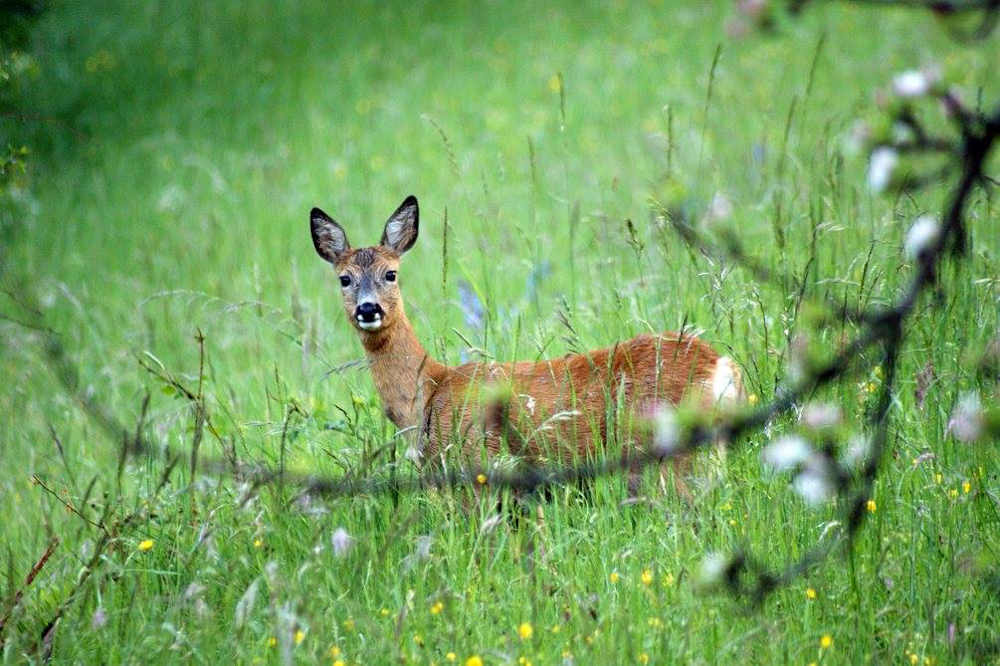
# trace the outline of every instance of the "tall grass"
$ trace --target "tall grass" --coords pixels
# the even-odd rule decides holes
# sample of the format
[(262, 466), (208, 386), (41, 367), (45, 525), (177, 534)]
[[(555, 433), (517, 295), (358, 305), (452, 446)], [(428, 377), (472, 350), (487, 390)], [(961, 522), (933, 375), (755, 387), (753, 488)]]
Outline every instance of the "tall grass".
[[(860, 305), (889, 301), (907, 278), (899, 243), (912, 218), (939, 205), (943, 189), (896, 200), (873, 197), (864, 184), (864, 159), (844, 153), (842, 138), (894, 72), (936, 58), (966, 94), (997, 98), (996, 36), (977, 49), (958, 48), (930, 18), (858, 8), (822, 7), (776, 36), (726, 42), (720, 6), (494, 6), (301, 3), (279, 12), (264, 2), (54, 6), (36, 27), (35, 74), (25, 103), (46, 113), (14, 128), (31, 139), (34, 167), (22, 225), (6, 253), (4, 314), (19, 316), (18, 289), (37, 297), (46, 325), (60, 333), (85, 395), (129, 424), (139, 423), (152, 441), (209, 455), (261, 461), (319, 475), (383, 471), (394, 431), (382, 414), (329, 272), (311, 250), (307, 211), (318, 204), (341, 221), (355, 245), (376, 242), (386, 215), (411, 191), (422, 199), (421, 237), (399, 272), (408, 312), (426, 346), (453, 364), (476, 347), (497, 359), (544, 358), (686, 323), (741, 362), (755, 396), (767, 400), (785, 377), (789, 341), (806, 326), (799, 303), (826, 296)], [(974, 245), (970, 260), (945, 270), (948, 303), (924, 311), (908, 334), (892, 420), (892, 460), (876, 491), (872, 522), (846, 557), (832, 559), (755, 610), (694, 584), (705, 554), (747, 548), (769, 564), (781, 563), (835, 533), (832, 507), (809, 508), (759, 464), (759, 446), (788, 422), (738, 445), (724, 462), (707, 457), (696, 462), (693, 503), (658, 490), (642, 503), (626, 504), (622, 478), (557, 491), (536, 520), (495, 519), (489, 503), (469, 514), (461, 497), (441, 492), (322, 501), (274, 484), (254, 489), (177, 464), (166, 484), (162, 459), (125, 459), (40, 359), (39, 335), (3, 321), (0, 456), (4, 609), (53, 536), (60, 544), (12, 612), (2, 655), (74, 662), (319, 660), (442, 663), (479, 656), (488, 663), (878, 662), (976, 663), (996, 658), (997, 452), (960, 444), (946, 434), (947, 417), (961, 392), (987, 385), (964, 361), (998, 330), (996, 211), (980, 197), (969, 214)], [(649, 200), (676, 202), (697, 220), (718, 191), (733, 201), (730, 225), (761, 262), (785, 278), (777, 285), (759, 283), (746, 271), (693, 252), (649, 214)], [(815, 397), (842, 401), (858, 419), (880, 377), (873, 358), (860, 358), (865, 373)], [(458, 287), (464, 282), (486, 307), (482, 331), (465, 322)], [(814, 331), (815, 343), (836, 347), (845, 330)], [(932, 380), (920, 404), (914, 392), (921, 370)]]

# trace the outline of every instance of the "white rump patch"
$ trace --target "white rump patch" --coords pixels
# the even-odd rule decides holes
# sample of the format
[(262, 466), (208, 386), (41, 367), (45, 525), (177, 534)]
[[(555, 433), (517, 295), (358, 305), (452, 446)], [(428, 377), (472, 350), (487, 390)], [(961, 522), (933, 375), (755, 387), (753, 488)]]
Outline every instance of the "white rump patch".
[(741, 390), (739, 372), (731, 358), (725, 356), (718, 358), (712, 380), (712, 386), (713, 396), (716, 403), (726, 403), (737, 402), (740, 398)]

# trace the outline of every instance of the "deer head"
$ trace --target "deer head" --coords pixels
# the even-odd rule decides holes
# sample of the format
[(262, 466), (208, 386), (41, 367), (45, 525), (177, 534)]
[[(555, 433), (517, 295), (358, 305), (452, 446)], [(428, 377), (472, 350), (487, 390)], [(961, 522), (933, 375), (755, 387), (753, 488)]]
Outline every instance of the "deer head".
[(343, 228), (319, 208), (313, 208), (310, 217), (312, 238), (317, 253), (335, 267), (340, 281), (345, 311), (352, 324), (363, 334), (373, 335), (390, 330), (397, 321), (405, 318), (402, 298), (399, 290), (397, 274), (401, 255), (411, 248), (417, 239), (419, 215), (417, 198), (410, 194), (387, 220), (379, 246), (351, 248)]

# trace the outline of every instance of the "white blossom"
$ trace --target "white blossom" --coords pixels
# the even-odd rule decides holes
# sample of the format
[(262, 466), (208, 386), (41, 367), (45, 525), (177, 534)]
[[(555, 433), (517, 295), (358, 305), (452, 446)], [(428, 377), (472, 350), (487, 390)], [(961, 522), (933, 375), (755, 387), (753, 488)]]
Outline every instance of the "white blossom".
[(983, 411), (978, 394), (974, 393), (967, 393), (961, 397), (953, 411), (947, 427), (954, 437), (960, 441), (970, 443), (977, 441), (982, 436), (985, 423)]
[(827, 465), (823, 464), (810, 465), (796, 476), (793, 482), (794, 489), (809, 504), (816, 505), (828, 500), (833, 494), (834, 488)]
[(338, 556), (343, 556), (347, 554), (353, 545), (354, 539), (344, 528), (340, 527), (336, 529), (331, 537), (331, 542), (334, 554)]
[(107, 616), (103, 607), (99, 606), (94, 612), (92, 616), (91, 627), (93, 631), (104, 627), (107, 623)]
[(884, 146), (880, 146), (872, 151), (869, 162), (868, 179), (869, 187), (875, 192), (883, 192), (890, 184), (893, 172), (899, 161), (898, 152), (892, 148)]
[(923, 96), (929, 93), (940, 77), (940, 70), (935, 67), (931, 67), (920, 70), (907, 70), (895, 76), (892, 82), (892, 88), (895, 95), (902, 98), (914, 98)]
[(831, 403), (813, 403), (805, 407), (800, 416), (800, 422), (809, 428), (816, 429), (832, 428), (840, 424), (842, 420), (842, 413), (839, 406)]
[(675, 409), (665, 406), (656, 410), (653, 416), (653, 424), (654, 428), (653, 441), (654, 454), (667, 455), (675, 451), (680, 444), (681, 434), (681, 429), (677, 419)]
[(813, 452), (809, 444), (803, 437), (796, 435), (786, 435), (775, 440), (766, 446), (761, 452), (763, 462), (778, 471), (784, 471), (794, 468), (808, 460)]
[(930, 215), (922, 215), (916, 219), (906, 234), (904, 241), (904, 254), (911, 259), (916, 259), (936, 241), (940, 233), (940, 226), (936, 218)]
[(729, 565), (729, 558), (721, 553), (714, 552), (706, 555), (701, 562), (698, 578), (699, 583), (703, 585), (715, 585), (722, 582), (722, 579)]

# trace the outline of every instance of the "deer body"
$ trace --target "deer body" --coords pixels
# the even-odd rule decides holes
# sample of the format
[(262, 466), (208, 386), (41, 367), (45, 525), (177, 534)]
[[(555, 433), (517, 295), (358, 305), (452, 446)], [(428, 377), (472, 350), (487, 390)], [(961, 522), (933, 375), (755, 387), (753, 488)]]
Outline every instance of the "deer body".
[(318, 208), (310, 216), (316, 252), (336, 266), (343, 290), (345, 310), (360, 336), (385, 413), (397, 427), (417, 431), (415, 450), (422, 460), (442, 462), (455, 456), (466, 463), (505, 452), (535, 461), (569, 462), (594, 455), (612, 437), (627, 446), (634, 442), (633, 423), (660, 404), (691, 401), (708, 410), (743, 398), (739, 368), (727, 357), (720, 357), (708, 344), (695, 337), (675, 334), (641, 335), (608, 348), (536, 362), (477, 362), (450, 368), (432, 359), (420, 344), (405, 313), (395, 278), (400, 256), (415, 243), (418, 227), (417, 200), (411, 196), (388, 218), (380, 246), (352, 250), (341, 227)]

